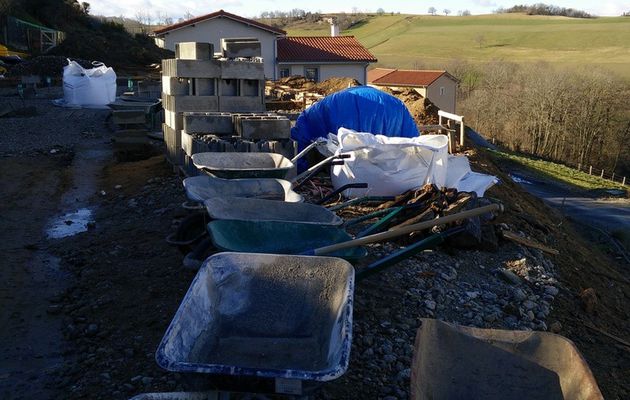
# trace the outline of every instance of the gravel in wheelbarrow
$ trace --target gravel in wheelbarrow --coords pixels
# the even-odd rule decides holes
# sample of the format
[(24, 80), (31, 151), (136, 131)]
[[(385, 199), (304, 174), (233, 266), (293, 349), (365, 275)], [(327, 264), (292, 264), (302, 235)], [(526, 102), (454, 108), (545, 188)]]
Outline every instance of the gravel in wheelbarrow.
[(329, 381), (344, 374), (348, 366), (351, 340), (354, 269), (349, 263), (338, 258), (260, 254), (220, 253), (207, 259), (194, 279), (159, 346), (156, 355), (157, 364), (168, 370), (183, 373), (198, 373), (316, 381)]
[(294, 165), (290, 160), (279, 154), (273, 153), (259, 153), (237, 152), (224, 153), (220, 152), (205, 152), (201, 153), (193, 154), (192, 159), (195, 166), (199, 169), (216, 177), (228, 179), (243, 178), (276, 178), (281, 179), (285, 178)]
[(188, 199), (195, 202), (202, 202), (207, 199), (215, 197), (222, 197), (226, 196), (259, 198), (291, 202), (299, 202), (303, 201), (302, 196), (292, 190), (292, 186), (291, 182), (285, 180), (268, 178), (252, 179), (224, 179), (202, 175), (184, 179), (183, 184), (185, 188)]

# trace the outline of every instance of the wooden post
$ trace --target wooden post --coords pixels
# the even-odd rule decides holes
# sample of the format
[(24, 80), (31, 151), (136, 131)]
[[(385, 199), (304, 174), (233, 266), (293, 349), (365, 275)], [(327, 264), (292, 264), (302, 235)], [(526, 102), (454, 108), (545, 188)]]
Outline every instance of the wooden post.
[(615, 174), (613, 171), (611, 180), (614, 181), (615, 179)]
[(592, 164), (589, 168), (589, 175), (592, 175), (592, 168), (593, 170)]
[(463, 116), (460, 122), (460, 146), (463, 148), (465, 144), (465, 128), (464, 119)]
[(581, 163), (578, 163), (578, 167), (577, 168), (579, 172), (581, 169)]
[(626, 182), (626, 177), (624, 176), (622, 181), (622, 185), (625, 186)]
[(602, 169), (601, 173), (600, 178), (604, 178), (604, 170)]

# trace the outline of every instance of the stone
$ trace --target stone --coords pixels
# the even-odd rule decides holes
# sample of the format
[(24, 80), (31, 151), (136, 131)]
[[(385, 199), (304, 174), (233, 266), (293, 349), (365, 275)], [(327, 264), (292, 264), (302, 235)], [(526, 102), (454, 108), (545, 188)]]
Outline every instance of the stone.
[(432, 300), (425, 300), (425, 302), (424, 303), (426, 308), (430, 310), (435, 310), (436, 308), (436, 302)]
[(533, 310), (535, 307), (536, 309), (536, 304), (532, 301), (531, 300), (527, 300), (523, 302), (523, 306), (528, 310)]
[(513, 284), (517, 285), (521, 283), (521, 278), (513, 272), (508, 269), (502, 268), (500, 269), (499, 270), (499, 276), (507, 282)]
[(557, 296), (559, 292), (559, 289), (556, 287), (548, 285), (549, 286), (544, 286), (544, 290), (545, 294), (552, 296)]
[(553, 321), (549, 326), (549, 330), (553, 333), (554, 333), (558, 334), (562, 329), (562, 324), (558, 321)]
[(522, 289), (518, 288), (516, 288), (513, 292), (513, 296), (516, 301), (521, 302), (527, 299), (527, 295)]

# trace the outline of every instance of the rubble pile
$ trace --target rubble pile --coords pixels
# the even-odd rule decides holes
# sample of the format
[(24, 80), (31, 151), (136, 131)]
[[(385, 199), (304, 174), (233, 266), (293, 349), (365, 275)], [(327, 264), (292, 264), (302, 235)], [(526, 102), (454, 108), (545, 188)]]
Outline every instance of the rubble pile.
[[(31, 59), (27, 60), (15, 65), (9, 70), (8, 75), (13, 77), (35, 75), (46, 77), (61, 78), (63, 72), (63, 68), (68, 64), (68, 58), (61, 56), (38, 56)], [(80, 59), (72, 59), (85, 68), (92, 68), (93, 66), (91, 61)]]
[(395, 90), (387, 88), (382, 88), (380, 89), (401, 99), (408, 109), (418, 125), (435, 125), (439, 123), (438, 114), (439, 108), (433, 104), (430, 100), (424, 97), (414, 90), (412, 89), (399, 89)]

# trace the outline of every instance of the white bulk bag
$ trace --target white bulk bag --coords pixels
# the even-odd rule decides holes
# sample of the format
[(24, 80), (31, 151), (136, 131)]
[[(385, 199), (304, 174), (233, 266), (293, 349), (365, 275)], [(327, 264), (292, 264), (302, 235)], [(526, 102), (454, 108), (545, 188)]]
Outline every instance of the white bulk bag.
[(68, 60), (69, 64), (64, 67), (63, 76), (63, 80), (64, 100), (67, 105), (76, 106), (104, 106), (115, 101), (116, 93), (116, 75), (113, 69), (101, 63), (94, 63), (95, 67), (91, 69), (86, 69), (74, 61)]
[(343, 193), (349, 197), (360, 197), (368, 194), (372, 196), (392, 196), (400, 194), (408, 190), (420, 187), (427, 183), (433, 183), (440, 187), (444, 186), (446, 182), (448, 154), (448, 138), (444, 135), (430, 135), (411, 138), (390, 137), (340, 128), (337, 135), (329, 135), (329, 149), (334, 150), (335, 154), (350, 153), (350, 158), (344, 160), (344, 165), (332, 167), (331, 179), (335, 189), (349, 183), (368, 183), (368, 189), (349, 189)]

